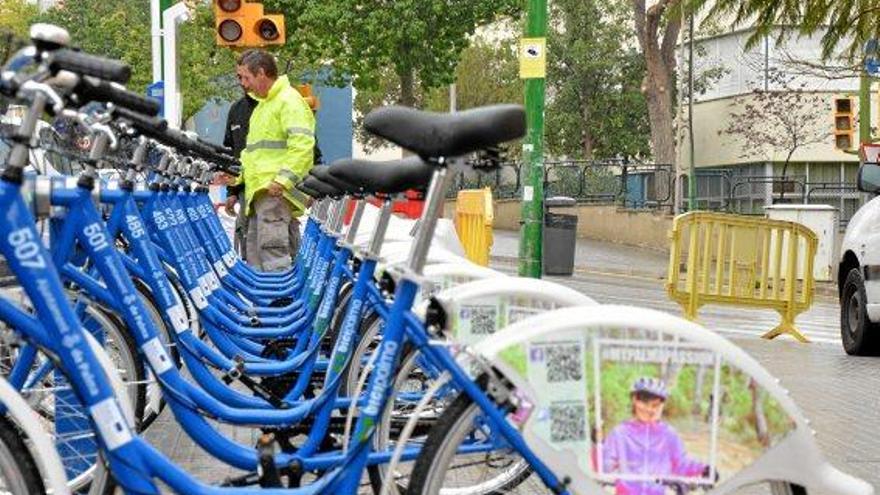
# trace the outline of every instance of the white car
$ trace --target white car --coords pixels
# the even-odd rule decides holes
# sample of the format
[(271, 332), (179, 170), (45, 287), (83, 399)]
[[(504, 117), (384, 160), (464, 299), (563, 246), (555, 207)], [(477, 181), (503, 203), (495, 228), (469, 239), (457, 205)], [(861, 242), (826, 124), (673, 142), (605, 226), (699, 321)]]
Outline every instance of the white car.
[[(838, 271), (838, 283), (841, 314), (841, 336), (844, 349), (848, 354), (859, 355), (880, 355), (880, 196), (877, 196), (860, 208), (849, 222), (841, 247), (841, 255)], [(865, 163), (860, 167), (858, 178), (858, 186), (860, 190), (875, 194), (880, 193), (880, 164)]]

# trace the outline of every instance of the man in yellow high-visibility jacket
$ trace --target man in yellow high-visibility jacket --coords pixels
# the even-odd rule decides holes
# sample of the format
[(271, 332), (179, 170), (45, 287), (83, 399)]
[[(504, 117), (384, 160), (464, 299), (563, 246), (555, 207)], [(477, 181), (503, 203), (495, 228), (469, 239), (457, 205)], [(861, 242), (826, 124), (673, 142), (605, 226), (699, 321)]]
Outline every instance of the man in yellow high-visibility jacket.
[(287, 76), (278, 77), (276, 64), (272, 55), (260, 50), (248, 50), (240, 56), (236, 70), (241, 86), (258, 102), (251, 115), (246, 148), (241, 152), (242, 173), (239, 179), (244, 185), (248, 219), (246, 256), (248, 264), (265, 271), (279, 271), (289, 268), (299, 243), (299, 223), (297, 219), (304, 211), (307, 197), (293, 187), (306, 176), (313, 165), (315, 120), (313, 112), (298, 91), (290, 85)]

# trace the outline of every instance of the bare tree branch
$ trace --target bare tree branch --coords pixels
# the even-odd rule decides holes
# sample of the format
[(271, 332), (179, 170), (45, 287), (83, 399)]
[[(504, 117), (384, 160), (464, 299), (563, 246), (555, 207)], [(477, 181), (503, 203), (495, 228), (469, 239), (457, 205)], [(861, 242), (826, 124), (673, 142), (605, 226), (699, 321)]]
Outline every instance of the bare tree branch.
[(859, 77), (862, 69), (861, 63), (839, 65), (819, 63), (797, 58), (787, 50), (783, 49), (778, 49), (781, 55), (778, 59), (789, 74), (803, 75), (822, 78), (829, 80), (839, 80)]

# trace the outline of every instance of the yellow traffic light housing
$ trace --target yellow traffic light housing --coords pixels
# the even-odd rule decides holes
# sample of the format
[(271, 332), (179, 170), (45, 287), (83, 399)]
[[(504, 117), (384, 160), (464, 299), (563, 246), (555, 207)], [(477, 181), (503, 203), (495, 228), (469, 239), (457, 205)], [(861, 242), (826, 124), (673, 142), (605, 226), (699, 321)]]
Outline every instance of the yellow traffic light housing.
[(270, 45), (284, 45), (286, 38), (284, 16), (280, 14), (269, 15), (264, 13), (262, 3), (242, 0), (214, 0), (213, 7), (215, 18), (215, 34), (216, 44), (222, 46), (253, 47), (260, 47)]
[(854, 114), (853, 101), (850, 97), (834, 98), (834, 112), (833, 116), (834, 120), (834, 127), (833, 131), (835, 148), (843, 150), (849, 150), (853, 148), (854, 142)]

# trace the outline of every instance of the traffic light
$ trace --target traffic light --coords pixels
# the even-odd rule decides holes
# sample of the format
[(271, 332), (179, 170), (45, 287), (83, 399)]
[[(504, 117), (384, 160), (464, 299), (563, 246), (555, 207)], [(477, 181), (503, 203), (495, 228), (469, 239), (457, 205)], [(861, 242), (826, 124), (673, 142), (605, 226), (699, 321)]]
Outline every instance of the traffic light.
[(835, 149), (848, 150), (853, 149), (854, 139), (854, 112), (852, 99), (847, 97), (834, 99), (834, 128), (833, 132), (835, 145)]
[(308, 104), (312, 111), (317, 111), (320, 106), (320, 102), (317, 96), (312, 93), (312, 88), (310, 84), (304, 84), (296, 86), (296, 88), (303, 97)]
[(213, 5), (215, 17), (216, 44), (222, 46), (253, 47), (260, 47), (270, 45), (281, 45), (285, 43), (285, 24), (283, 15), (264, 15), (262, 3), (242, 0), (214, 0)]

